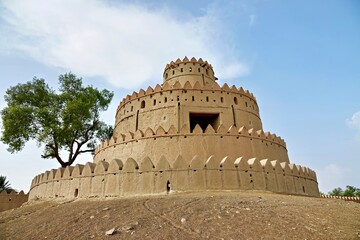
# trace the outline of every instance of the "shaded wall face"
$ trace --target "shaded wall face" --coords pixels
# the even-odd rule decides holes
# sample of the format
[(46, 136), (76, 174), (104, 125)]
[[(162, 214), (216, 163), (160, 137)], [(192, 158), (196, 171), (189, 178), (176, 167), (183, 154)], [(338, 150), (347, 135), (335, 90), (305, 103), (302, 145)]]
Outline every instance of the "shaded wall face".
[[(319, 196), (318, 186), (315, 173), (309, 169), (292, 164), (270, 161), (266, 159), (260, 160), (256, 158), (246, 159), (242, 157), (232, 159), (228, 157), (220, 158), (214, 156), (204, 159), (195, 156), (189, 160), (179, 156), (174, 160), (163, 157), (155, 163), (147, 157), (137, 162), (132, 157), (124, 161), (116, 160), (96, 164), (88, 163), (81, 168), (76, 167), (71, 175), (64, 174), (59, 178), (50, 175), (46, 178), (45, 173), (36, 177), (31, 187), (30, 199), (39, 198), (50, 199), (54, 198), (71, 199), (76, 198), (99, 197), (118, 196), (116, 197), (156, 194), (166, 194), (170, 192), (201, 190), (265, 190), (282, 193), (312, 196)], [(59, 168), (56, 172), (66, 172), (69, 167), (65, 169)]]
[(167, 130), (173, 124), (179, 132), (184, 123), (190, 125), (190, 114), (219, 114), (216, 125), (221, 125), (229, 126), (233, 125), (237, 127), (245, 126), (247, 129), (253, 128), (257, 130), (262, 129), (262, 123), (260, 118), (259, 111), (256, 101), (252, 98), (248, 96), (231, 92), (227, 92), (219, 90), (191, 90), (179, 89), (175, 90), (168, 90), (135, 98), (117, 109), (114, 136), (118, 138), (120, 134), (140, 130), (144, 131), (148, 128), (156, 129), (160, 126)]
[(232, 158), (239, 156), (243, 156), (247, 158), (257, 157), (262, 159), (277, 160), (281, 162), (289, 162), (287, 151), (285, 147), (275, 142), (254, 136), (249, 136), (247, 132), (245, 136), (239, 135), (230, 135), (226, 133), (222, 134), (200, 134), (192, 133), (194, 134), (174, 135), (168, 135), (156, 136), (138, 139), (124, 143), (120, 143), (116, 145), (111, 145), (101, 150), (94, 155), (94, 162), (109, 161), (113, 159), (126, 159), (129, 157), (136, 159), (142, 159), (146, 157), (150, 157), (156, 163), (162, 156), (166, 156), (169, 160), (171, 164), (176, 160), (177, 156), (181, 155), (189, 161), (196, 155), (202, 158), (206, 158), (211, 155), (218, 157), (228, 156)]
[(8, 210), (19, 207), (25, 202), (28, 200), (28, 195), (21, 192), (19, 194), (15, 192), (7, 193), (4, 191), (3, 190), (0, 194), (0, 212), (3, 211)]

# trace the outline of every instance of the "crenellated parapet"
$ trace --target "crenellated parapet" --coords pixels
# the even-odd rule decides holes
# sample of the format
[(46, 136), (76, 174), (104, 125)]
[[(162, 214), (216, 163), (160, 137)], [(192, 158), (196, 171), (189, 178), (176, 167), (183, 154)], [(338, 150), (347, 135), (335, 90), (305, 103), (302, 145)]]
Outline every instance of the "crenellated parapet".
[(120, 138), (113, 137), (103, 142), (95, 149), (94, 153), (95, 155), (102, 150), (115, 145), (121, 144), (125, 144), (129, 142), (136, 141), (143, 139), (150, 138), (158, 138), (165, 137), (184, 136), (201, 135), (203, 136), (214, 135), (222, 137), (226, 136), (241, 137), (258, 139), (264, 141), (281, 146), (281, 147), (286, 148), (286, 142), (280, 137), (275, 134), (261, 130), (248, 129), (244, 126), (238, 128), (231, 126), (228, 128), (221, 124), (219, 126), (216, 130), (209, 124), (204, 130), (197, 124), (191, 132), (187, 124), (184, 124), (179, 131), (172, 124), (166, 132), (163, 127), (159, 126), (156, 130), (149, 127), (145, 130), (138, 130), (134, 133), (132, 132), (128, 132), (120, 133)]
[(355, 202), (360, 203), (360, 197), (355, 197), (345, 196), (341, 196), (327, 195), (321, 194), (320, 196), (321, 198), (332, 199), (337, 199), (347, 201), (351, 201)]
[(198, 82), (202, 86), (209, 83), (212, 84), (217, 80), (212, 66), (207, 61), (203, 61), (200, 57), (197, 61), (197, 59), (193, 57), (189, 60), (186, 56), (183, 60), (177, 59), (175, 62), (173, 61), (166, 65), (163, 75), (163, 82), (172, 84), (176, 82), (185, 83), (186, 81), (190, 81), (192, 83)]
[(172, 124), (178, 132), (184, 124), (190, 125), (191, 131), (197, 122), (197, 119), (202, 116), (208, 122), (212, 121), (213, 128), (217, 128), (221, 124), (228, 126), (233, 125), (238, 127), (243, 126), (256, 129), (262, 129), (262, 125), (256, 100), (253, 94), (246, 90), (225, 84), (221, 87), (215, 82), (212, 84), (207, 83), (202, 87), (199, 82), (191, 83), (187, 81), (183, 84), (178, 81), (172, 84), (165, 82), (162, 86), (158, 85), (154, 88), (148, 87), (146, 91), (141, 89), (139, 92), (134, 92), (123, 99), (119, 105), (115, 117), (114, 138), (122, 138), (121, 134), (124, 132), (130, 132), (134, 133), (140, 129), (143, 130), (149, 128), (156, 129), (160, 126), (167, 130)]
[(300, 195), (319, 196), (315, 171), (308, 168), (275, 160), (253, 158), (249, 159), (243, 157), (233, 158), (227, 157), (219, 158), (212, 156), (205, 158), (194, 156), (190, 159), (185, 159), (181, 156), (177, 156), (174, 160), (162, 156), (156, 161), (148, 157), (138, 160), (131, 158), (124, 160), (116, 159), (106, 162), (78, 164), (74, 167), (59, 168), (36, 176), (31, 184), (30, 199), (39, 198), (49, 199), (54, 198), (64, 198), (69, 199), (78, 197), (82, 198), (95, 197), (123, 197), (140, 195), (163, 194), (171, 192), (196, 191), (219, 190), (259, 190)]
[(28, 194), (26, 194), (22, 191), (21, 191), (18, 193), (14, 191), (12, 191), (8, 193), (5, 191), (1, 191), (0, 194), (0, 212), (3, 211), (19, 207), (28, 200)]
[[(156, 129), (149, 128), (142, 130), (138, 130), (135, 132), (126, 132), (118, 134), (118, 138), (113, 137), (109, 140), (102, 143), (95, 149), (94, 156), (94, 162), (108, 161), (113, 157), (122, 158), (127, 157), (142, 158), (146, 156), (156, 157), (160, 153), (175, 159), (176, 155), (181, 155), (189, 159), (194, 152), (201, 157), (205, 157), (209, 154), (220, 157), (225, 155), (232, 157), (240, 156), (266, 158), (272, 160), (277, 159), (283, 162), (289, 162), (287, 154), (286, 144), (284, 140), (274, 134), (260, 130), (248, 129), (244, 126), (239, 128), (233, 126), (227, 127), (221, 124), (215, 129), (209, 124), (204, 130), (197, 124), (192, 131), (186, 123), (178, 130), (172, 125), (166, 129), (160, 126)], [(171, 146), (171, 148), (164, 148), (164, 146)]]
[(128, 103), (132, 101), (141, 99), (148, 96), (152, 96), (158, 93), (171, 92), (178, 90), (184, 91), (184, 90), (205, 92), (209, 92), (229, 94), (234, 94), (248, 97), (250, 99), (256, 102), (256, 98), (252, 93), (247, 90), (244, 90), (242, 87), (238, 88), (233, 84), (230, 88), (226, 83), (221, 86), (216, 83), (217, 82), (211, 83), (207, 83), (202, 85), (197, 81), (193, 84), (190, 83), (190, 81), (186, 81), (183, 85), (180, 81), (175, 81), (174, 83), (170, 83), (166, 82), (161, 86), (158, 84), (153, 88), (149, 86), (146, 91), (140, 88), (139, 92), (134, 92), (130, 95), (125, 96), (118, 106), (118, 110)]

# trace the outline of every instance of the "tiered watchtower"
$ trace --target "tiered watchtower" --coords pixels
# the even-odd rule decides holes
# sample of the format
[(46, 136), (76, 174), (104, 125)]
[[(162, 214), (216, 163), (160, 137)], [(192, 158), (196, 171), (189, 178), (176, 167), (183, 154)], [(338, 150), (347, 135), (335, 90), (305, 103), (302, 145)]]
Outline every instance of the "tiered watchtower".
[[(100, 147), (95, 153), (94, 162), (107, 161), (112, 158), (122, 158), (126, 156), (130, 156), (135, 158), (167, 156), (174, 159), (179, 155), (188, 156), (189, 160), (194, 154), (204, 158), (211, 155), (218, 156), (235, 156), (257, 157), (280, 160), (282, 162), (289, 162), (285, 142), (276, 136), (263, 131), (257, 102), (253, 94), (235, 86), (229, 87), (226, 83), (221, 87), (216, 83), (216, 79), (212, 66), (204, 60), (184, 57), (183, 61), (179, 59), (166, 65), (162, 87), (158, 83), (154, 88), (148, 87), (125, 97), (119, 105), (117, 109), (113, 140), (116, 144), (111, 147)], [(154, 135), (163, 132), (167, 134), (161, 137), (143, 138), (146, 131), (153, 131)], [(168, 135), (173, 131), (176, 135)]]
[(163, 83), (128, 95), (121, 101), (117, 109), (113, 136), (108, 140), (100, 144), (94, 153), (93, 163), (80, 164), (46, 172), (35, 177), (31, 186), (30, 199), (61, 197), (65, 198), (82, 197), (131, 196), (186, 191), (221, 190), (265, 190), (282, 193), (318, 196), (319, 192), (315, 172), (310, 169), (293, 164), (289, 162), (285, 141), (274, 134), (263, 131), (258, 104), (253, 94), (241, 87), (224, 85), (219, 86), (211, 65), (205, 61), (185, 58), (166, 65), (163, 76)]

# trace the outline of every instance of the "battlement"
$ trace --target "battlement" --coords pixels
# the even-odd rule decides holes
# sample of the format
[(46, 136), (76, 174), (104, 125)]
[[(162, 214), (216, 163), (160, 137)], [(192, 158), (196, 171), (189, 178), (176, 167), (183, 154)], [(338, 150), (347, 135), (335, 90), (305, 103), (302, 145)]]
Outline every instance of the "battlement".
[(360, 197), (356, 197), (342, 196), (325, 195), (324, 195), (322, 193), (320, 196), (321, 198), (332, 199), (336, 199), (348, 201), (352, 201), (355, 202), (360, 203)]
[(161, 86), (158, 84), (153, 88), (149, 86), (146, 91), (141, 89), (137, 92), (134, 91), (131, 95), (124, 97), (118, 106), (118, 110), (127, 103), (134, 100), (138, 100), (140, 98), (153, 95), (157, 93), (176, 90), (187, 90), (204, 91), (208, 91), (222, 93), (232, 93), (246, 96), (250, 98), (256, 103), (256, 97), (249, 91), (242, 88), (243, 87), (237, 88), (234, 84), (230, 87), (226, 83), (221, 86), (215, 82), (211, 84), (207, 82), (205, 85), (201, 85), (200, 81), (196, 81), (192, 84), (189, 80), (183, 83), (180, 81), (175, 81), (171, 83), (166, 82)]
[(200, 57), (198, 61), (197, 59), (193, 57), (189, 60), (186, 56), (183, 60), (177, 59), (175, 62), (173, 61), (166, 65), (163, 75), (163, 79), (164, 85), (166, 82), (170, 83), (174, 83), (177, 81), (184, 83), (187, 81), (195, 83), (197, 80), (202, 87), (207, 83), (213, 84), (217, 79), (214, 74), (214, 71), (211, 65), (207, 61), (203, 61)]
[(163, 127), (159, 126), (156, 130), (149, 127), (145, 130), (138, 130), (134, 133), (135, 132), (128, 132), (120, 133), (121, 138), (112, 137), (108, 140), (103, 142), (95, 149), (94, 154), (96, 154), (103, 149), (119, 144), (125, 144), (133, 141), (137, 141), (142, 139), (167, 137), (182, 136), (182, 137), (200, 135), (213, 135), (221, 137), (227, 136), (251, 138), (259, 139), (263, 141), (267, 141), (280, 146), (286, 149), (286, 144), (284, 140), (280, 137), (275, 134), (261, 130), (248, 129), (244, 126), (238, 128), (231, 126), (228, 128), (221, 124), (216, 130), (209, 124), (204, 130), (197, 124), (191, 132), (188, 125), (184, 124), (178, 132), (174, 125), (172, 125), (165, 131)]
[(3, 211), (19, 207), (25, 202), (28, 200), (28, 194), (24, 194), (23, 190), (18, 193), (14, 192), (16, 191), (12, 191), (9, 193), (5, 192), (7, 191), (3, 191), (1, 192), (0, 193), (0, 212)]
[[(223, 125), (245, 126), (248, 128), (262, 129), (262, 125), (259, 113), (259, 107), (253, 94), (247, 90), (244, 90), (242, 87), (238, 88), (234, 85), (230, 87), (226, 84), (220, 87), (217, 83), (201, 86), (198, 81), (193, 84), (187, 81), (183, 84), (177, 81), (173, 84), (165, 83), (162, 87), (157, 84), (155, 88), (149, 87), (145, 90), (142, 89), (138, 92), (134, 92), (123, 99), (118, 106), (115, 119), (114, 136), (120, 138), (119, 133), (129, 131), (134, 132), (140, 129), (145, 129), (149, 127), (156, 129), (159, 125), (166, 129), (173, 125), (179, 130), (183, 124), (189, 124), (192, 130), (198, 120), (201, 121), (201, 115), (205, 116), (203, 126), (208, 121), (215, 121), (212, 127), (217, 128), (221, 122)], [(217, 119), (206, 119), (206, 114), (210, 114)]]
[[(102, 143), (94, 150), (94, 162), (109, 161), (112, 157), (121, 158), (127, 157), (142, 158), (146, 155), (153, 158), (161, 154), (175, 160), (177, 155), (181, 155), (188, 159), (195, 153), (201, 157), (205, 157), (209, 154), (220, 157), (226, 155), (230, 157), (235, 157), (240, 155), (248, 158), (257, 157), (266, 158), (272, 160), (277, 159), (282, 162), (289, 162), (285, 141), (281, 138), (272, 133), (254, 129), (247, 129), (245, 126), (238, 128), (234, 126), (226, 127), (221, 123), (215, 130), (210, 123), (204, 130), (197, 124), (193, 130), (190, 129), (189, 125), (185, 124), (178, 130), (173, 124), (168, 129), (161, 126), (155, 129), (149, 127), (145, 129), (140, 129), (135, 132), (123, 132)], [(172, 146), (170, 149), (163, 146)]]
[(219, 190), (260, 190), (300, 195), (319, 196), (315, 171), (308, 168), (286, 163), (280, 163), (276, 160), (261, 159), (255, 158), (247, 159), (243, 157), (232, 159), (228, 157), (218, 158), (211, 156), (204, 159), (194, 156), (190, 159), (185, 159), (180, 155), (174, 162), (162, 155), (157, 162), (148, 157), (138, 161), (132, 158), (123, 161), (119, 159), (113, 159), (109, 162), (78, 164), (74, 167), (70, 167), (55, 169), (37, 176), (32, 180), (30, 199), (39, 198), (58, 198), (115, 197), (160, 194), (165, 194), (171, 192), (196, 191)]

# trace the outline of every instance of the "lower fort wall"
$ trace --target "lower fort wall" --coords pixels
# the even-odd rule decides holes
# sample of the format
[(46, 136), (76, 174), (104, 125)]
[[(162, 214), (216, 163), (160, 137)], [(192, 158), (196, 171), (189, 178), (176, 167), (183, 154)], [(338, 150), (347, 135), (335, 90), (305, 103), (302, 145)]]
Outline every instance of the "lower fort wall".
[(23, 190), (18, 193), (14, 192), (16, 191), (12, 191), (9, 193), (5, 192), (7, 191), (3, 191), (1, 192), (0, 193), (0, 212), (8, 210), (19, 207), (25, 202), (28, 200), (28, 194), (24, 194)]
[(320, 196), (315, 172), (305, 167), (275, 160), (259, 159), (255, 158), (249, 159), (241, 157), (235, 159), (227, 157), (221, 159), (213, 156), (206, 159), (196, 156), (189, 160), (179, 156), (174, 161), (170, 161), (164, 157), (160, 157), (156, 165), (148, 156), (137, 162), (133, 158), (129, 158), (124, 162), (118, 159), (114, 159), (110, 162), (88, 163), (84, 165), (79, 164), (74, 167), (60, 168), (56, 170), (48, 171), (35, 177), (32, 182), (29, 199), (43, 198), (48, 199), (65, 199), (99, 197), (122, 197), (142, 195), (165, 194), (173, 192), (219, 190), (261, 190), (282, 193), (311, 196)]
[(360, 203), (360, 197), (355, 197), (345, 196), (341, 196), (327, 195), (321, 194), (320, 197), (323, 198), (332, 199), (336, 199), (348, 201), (352, 201), (355, 202)]

